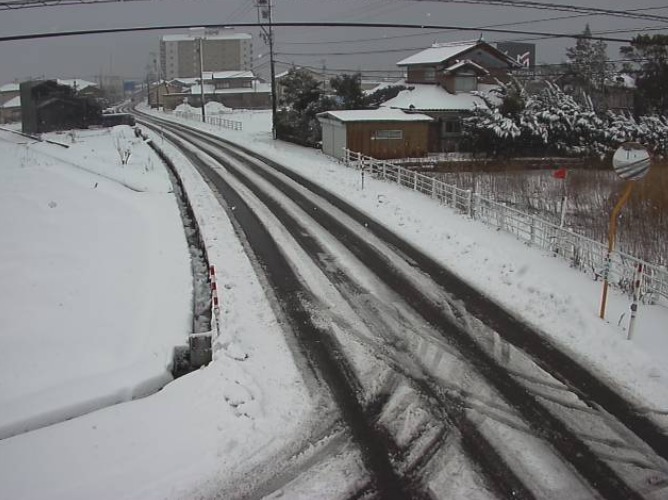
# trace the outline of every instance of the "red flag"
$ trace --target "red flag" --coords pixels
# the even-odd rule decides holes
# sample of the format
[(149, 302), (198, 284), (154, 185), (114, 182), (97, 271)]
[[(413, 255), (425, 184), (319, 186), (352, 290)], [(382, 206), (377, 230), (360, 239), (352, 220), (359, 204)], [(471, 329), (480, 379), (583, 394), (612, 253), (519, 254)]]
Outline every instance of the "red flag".
[(564, 179), (567, 177), (568, 171), (566, 168), (559, 168), (553, 172), (552, 176), (557, 179)]

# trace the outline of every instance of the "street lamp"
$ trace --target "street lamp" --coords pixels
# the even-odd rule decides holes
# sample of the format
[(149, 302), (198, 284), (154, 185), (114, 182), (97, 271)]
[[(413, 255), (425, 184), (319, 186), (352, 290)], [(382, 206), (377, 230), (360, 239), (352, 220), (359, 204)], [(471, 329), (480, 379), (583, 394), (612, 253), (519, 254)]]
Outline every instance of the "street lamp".
[(198, 43), (199, 67), (200, 90), (201, 106), (201, 111), (202, 121), (206, 124), (205, 99), (204, 85), (203, 74), (203, 41), (205, 34), (205, 27), (196, 27), (194, 28), (190, 28), (191, 33), (193, 33)]

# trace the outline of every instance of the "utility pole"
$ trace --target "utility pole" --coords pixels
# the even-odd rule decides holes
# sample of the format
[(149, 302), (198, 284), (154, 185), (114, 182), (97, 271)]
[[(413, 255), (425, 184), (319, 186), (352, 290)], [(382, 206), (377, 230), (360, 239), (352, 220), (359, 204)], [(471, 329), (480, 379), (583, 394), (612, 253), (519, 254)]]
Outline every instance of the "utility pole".
[(203, 71), (203, 41), (205, 37), (206, 31), (205, 27), (191, 27), (190, 31), (198, 42), (198, 49), (199, 71), (200, 87), (201, 109), (202, 122), (206, 123), (205, 100), (204, 84)]
[(272, 0), (256, 0), (256, 6), (258, 10), (258, 22), (262, 30), (262, 36), (265, 42), (269, 45), (270, 57), (271, 99), (272, 97), (272, 133), (273, 139), (277, 139), (276, 123), (277, 109), (276, 83), (275, 72), (274, 47), (273, 27)]
[(199, 64), (200, 84), (201, 110), (202, 122), (206, 124), (205, 99), (204, 83), (203, 74), (203, 42), (204, 34), (198, 38), (199, 44), (198, 50), (199, 54)]

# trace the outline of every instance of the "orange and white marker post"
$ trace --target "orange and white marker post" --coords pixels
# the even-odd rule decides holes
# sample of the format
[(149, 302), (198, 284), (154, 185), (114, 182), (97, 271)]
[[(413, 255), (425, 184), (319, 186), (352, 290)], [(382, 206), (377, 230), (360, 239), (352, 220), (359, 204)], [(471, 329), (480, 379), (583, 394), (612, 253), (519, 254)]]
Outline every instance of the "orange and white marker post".
[(631, 306), (631, 313), (628, 330), (627, 339), (631, 340), (633, 336), (639, 301), (643, 275), (643, 264), (639, 263), (637, 267), (636, 272), (634, 279), (633, 286), (633, 300)]
[(219, 300), (217, 286), (215, 271), (215, 267), (212, 265), (210, 265), (210, 270), (211, 296), (212, 300), (213, 316), (214, 328), (217, 336), (219, 325), (219, 313), (220, 309), (219, 304)]

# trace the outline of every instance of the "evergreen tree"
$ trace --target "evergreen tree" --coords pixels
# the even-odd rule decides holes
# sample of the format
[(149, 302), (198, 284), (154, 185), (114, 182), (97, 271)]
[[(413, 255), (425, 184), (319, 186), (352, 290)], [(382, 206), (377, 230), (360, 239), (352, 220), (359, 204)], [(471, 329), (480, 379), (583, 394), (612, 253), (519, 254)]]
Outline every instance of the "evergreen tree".
[(322, 92), (320, 88), (320, 82), (315, 79), (311, 73), (307, 70), (299, 68), (291, 68), (288, 73), (281, 81), (283, 88), (283, 94), (281, 106), (288, 107), (297, 112), (302, 112), (312, 103), (318, 100)]
[(361, 73), (356, 73), (351, 75), (345, 74), (335, 77), (330, 80), (330, 84), (340, 101), (340, 106), (344, 109), (362, 109), (364, 106), (364, 95), (361, 88)]
[(668, 35), (637, 35), (631, 42), (630, 46), (623, 46), (620, 50), (622, 56), (633, 61), (625, 64), (625, 70), (637, 69), (636, 90), (636, 112), (641, 115), (651, 111), (666, 115), (668, 111)]
[(583, 33), (577, 39), (576, 46), (567, 48), (566, 53), (568, 60), (566, 63), (566, 69), (568, 74), (586, 93), (590, 94), (595, 91), (601, 91), (607, 78), (611, 77), (612, 69), (612, 65), (609, 61), (607, 55), (607, 44), (600, 40), (596, 41), (592, 40), (592, 35), (589, 25), (587, 24)]

